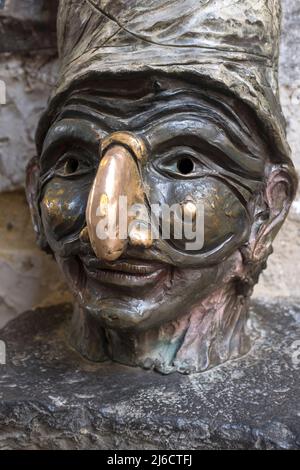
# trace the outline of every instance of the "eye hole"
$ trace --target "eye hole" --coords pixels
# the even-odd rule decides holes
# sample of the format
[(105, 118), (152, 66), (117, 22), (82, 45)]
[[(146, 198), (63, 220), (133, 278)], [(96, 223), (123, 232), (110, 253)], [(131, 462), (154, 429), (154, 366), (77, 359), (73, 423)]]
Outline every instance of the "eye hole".
[(177, 168), (180, 173), (184, 175), (188, 175), (189, 174), (193, 171), (194, 167), (194, 164), (191, 158), (187, 157), (183, 157), (177, 161)]
[(74, 173), (78, 170), (79, 164), (78, 160), (74, 158), (68, 158), (64, 165), (63, 170), (63, 171), (65, 175), (69, 175)]

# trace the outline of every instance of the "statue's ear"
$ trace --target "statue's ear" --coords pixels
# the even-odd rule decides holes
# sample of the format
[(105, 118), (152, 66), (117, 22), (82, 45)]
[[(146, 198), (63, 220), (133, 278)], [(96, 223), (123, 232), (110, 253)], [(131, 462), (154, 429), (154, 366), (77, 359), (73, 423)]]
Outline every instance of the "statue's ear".
[(37, 157), (33, 157), (29, 162), (26, 169), (26, 195), (30, 210), (34, 230), (36, 234), (37, 242), (40, 247), (47, 252), (50, 252), (49, 246), (46, 240), (39, 209), (39, 183), (40, 171), (38, 159)]
[(253, 262), (258, 262), (266, 259), (272, 250), (272, 243), (283, 223), (287, 215), (296, 192), (297, 186), (297, 179), (294, 167), (281, 165), (282, 166), (272, 166), (269, 172), (263, 196), (263, 202), (264, 206), (263, 217), (261, 217), (262, 213), (257, 214), (257, 218), (250, 242), (251, 248), (251, 257)]

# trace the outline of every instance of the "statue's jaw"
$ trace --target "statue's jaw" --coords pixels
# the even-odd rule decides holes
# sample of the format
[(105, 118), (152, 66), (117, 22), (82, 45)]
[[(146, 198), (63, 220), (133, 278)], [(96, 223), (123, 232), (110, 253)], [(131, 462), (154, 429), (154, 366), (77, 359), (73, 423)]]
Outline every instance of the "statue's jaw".
[[(249, 333), (247, 329), (248, 307), (248, 300), (242, 296), (237, 297), (234, 285), (230, 285), (218, 290), (176, 320), (165, 323), (155, 328), (141, 329), (126, 329), (110, 328), (105, 321), (105, 326), (100, 326), (95, 317), (86, 310), (77, 306), (75, 310), (72, 325), (72, 331), (70, 336), (72, 345), (86, 358), (93, 361), (113, 360), (131, 366), (137, 366), (147, 369), (153, 369), (164, 374), (177, 371), (184, 374), (204, 371), (226, 361), (243, 355), (249, 351), (251, 343)], [(113, 315), (107, 304), (102, 313), (104, 316)]]

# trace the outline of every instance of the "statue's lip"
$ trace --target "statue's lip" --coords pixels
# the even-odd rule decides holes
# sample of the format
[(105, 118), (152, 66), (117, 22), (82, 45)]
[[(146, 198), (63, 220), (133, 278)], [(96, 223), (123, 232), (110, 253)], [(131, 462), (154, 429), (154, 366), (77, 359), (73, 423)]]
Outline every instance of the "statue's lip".
[(114, 261), (110, 261), (110, 262), (97, 259), (96, 257), (86, 256), (81, 258), (86, 268), (90, 271), (106, 270), (129, 274), (142, 275), (147, 275), (155, 273), (167, 269), (167, 265), (153, 261), (144, 260), (132, 258), (124, 258)]
[(159, 280), (164, 278), (168, 273), (168, 267), (160, 263), (134, 259), (124, 258), (111, 262), (105, 262), (94, 257), (86, 257), (88, 256), (82, 258), (83, 267), (88, 277), (102, 283), (127, 288), (138, 287), (142, 288), (155, 286)]

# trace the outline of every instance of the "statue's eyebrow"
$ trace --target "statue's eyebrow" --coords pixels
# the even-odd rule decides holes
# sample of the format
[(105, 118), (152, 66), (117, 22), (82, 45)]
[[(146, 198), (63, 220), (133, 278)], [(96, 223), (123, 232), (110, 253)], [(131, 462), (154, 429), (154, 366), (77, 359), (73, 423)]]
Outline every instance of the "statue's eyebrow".
[(83, 120), (74, 118), (64, 119), (57, 121), (52, 125), (47, 134), (43, 145), (43, 149), (41, 155), (41, 162), (49, 157), (53, 157), (53, 154), (58, 147), (65, 144), (69, 146), (70, 143), (76, 145), (80, 144), (86, 148), (97, 154), (97, 151), (99, 147), (99, 142), (102, 136), (98, 127), (88, 120)]

